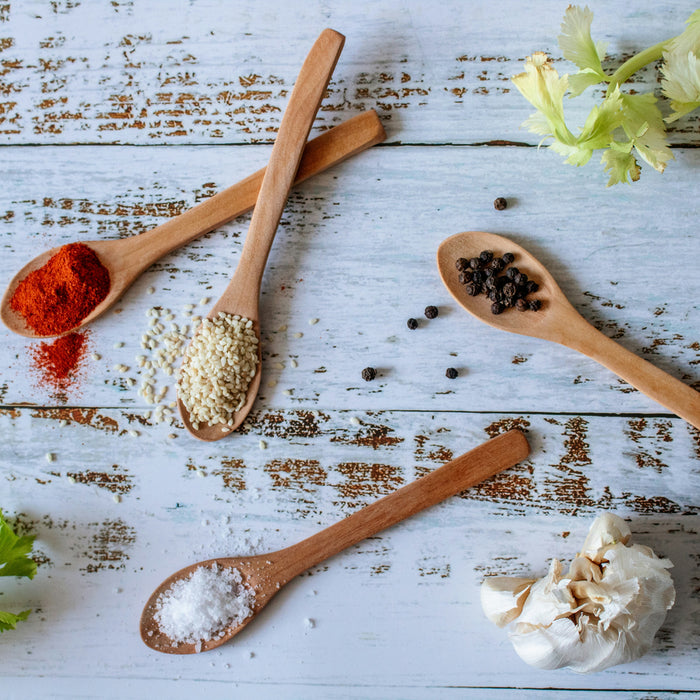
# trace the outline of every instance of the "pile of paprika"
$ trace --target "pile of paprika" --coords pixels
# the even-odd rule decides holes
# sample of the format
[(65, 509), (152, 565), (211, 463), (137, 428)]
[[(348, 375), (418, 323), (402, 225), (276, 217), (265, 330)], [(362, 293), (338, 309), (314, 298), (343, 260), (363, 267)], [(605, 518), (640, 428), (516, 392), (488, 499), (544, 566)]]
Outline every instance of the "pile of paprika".
[(82, 243), (74, 243), (64, 246), (41, 267), (31, 273), (19, 283), (10, 300), (10, 307), (25, 319), (27, 325), (39, 335), (46, 336), (59, 335), (74, 328), (104, 300), (110, 289), (109, 271), (100, 261), (94, 250)]
[(87, 333), (73, 332), (58, 338), (51, 342), (43, 342), (36, 346), (31, 348), (30, 353), (34, 369), (39, 373), (43, 388), (47, 388), (64, 395), (75, 383), (84, 364), (88, 347), (87, 338)]

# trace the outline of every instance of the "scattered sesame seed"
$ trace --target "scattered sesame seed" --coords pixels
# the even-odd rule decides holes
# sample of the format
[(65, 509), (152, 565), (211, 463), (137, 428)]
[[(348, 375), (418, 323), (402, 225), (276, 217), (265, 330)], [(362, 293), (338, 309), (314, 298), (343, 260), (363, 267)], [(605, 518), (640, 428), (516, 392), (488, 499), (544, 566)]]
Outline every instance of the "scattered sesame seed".
[(167, 436), (170, 439), (174, 439), (178, 436), (174, 433), (172, 433)]
[(156, 290), (155, 289), (153, 286), (149, 286), (146, 291), (148, 295), (153, 294), (154, 294)]
[(124, 346), (124, 342), (119, 341), (119, 342), (114, 343), (113, 347), (116, 349), (118, 349)]
[(294, 338), (295, 338), (299, 339), (303, 337), (303, 333), (302, 332), (298, 332), (294, 334)]
[(277, 381), (273, 379), (272, 379), (267, 382), (267, 386), (271, 388), (275, 387), (277, 385)]
[(259, 439), (259, 447), (262, 451), (263, 450), (267, 448), (267, 444), (266, 441), (261, 439), (260, 441)]
[(292, 394), (292, 390), (288, 389), (287, 389), (283, 391), (283, 394), (287, 396), (291, 396)]
[(293, 368), (297, 368), (298, 366), (298, 364), (296, 360), (295, 359), (291, 359), (290, 362), (290, 366)]
[(101, 355), (100, 355), (97, 353), (92, 353), (91, 356), (92, 359), (96, 361), (98, 361), (101, 359)]
[(320, 319), (316, 318), (312, 318), (308, 320), (309, 325), (314, 325), (318, 323)]
[(278, 328), (278, 332), (284, 332), (287, 330), (287, 326), (285, 323)]
[(277, 362), (275, 366), (279, 369), (284, 369), (285, 367), (284, 363), (282, 362)]
[(56, 456), (54, 453), (50, 452), (49, 452), (45, 455), (47, 462), (54, 462), (56, 458)]
[(70, 475), (67, 478), (68, 482), (72, 484), (78, 483), (77, 482), (74, 476)]
[(67, 420), (63, 419), (59, 421), (59, 426), (62, 427), (66, 427), (68, 424)]
[(200, 300), (199, 304), (204, 306), (205, 305), (209, 304), (210, 300), (210, 298), (208, 297), (204, 297)]
[(135, 437), (137, 437), (141, 434), (136, 430), (130, 430), (129, 432), (130, 436)]
[(119, 503), (123, 500), (122, 499), (121, 495), (115, 493), (113, 496), (113, 499), (115, 503)]
[(361, 423), (361, 421), (356, 416), (352, 416), (349, 420), (353, 425), (360, 425)]

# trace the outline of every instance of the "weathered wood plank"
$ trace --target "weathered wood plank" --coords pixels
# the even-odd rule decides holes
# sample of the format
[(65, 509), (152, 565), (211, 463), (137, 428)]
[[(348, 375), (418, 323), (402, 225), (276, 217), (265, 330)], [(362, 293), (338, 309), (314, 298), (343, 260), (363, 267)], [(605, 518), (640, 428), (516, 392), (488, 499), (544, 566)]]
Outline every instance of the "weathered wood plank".
[[(663, 413), (663, 409), (585, 357), (546, 342), (499, 332), (470, 318), (450, 299), (435, 270), (434, 255), (440, 241), (459, 230), (480, 229), (511, 235), (543, 259), (582, 314), (611, 337), (691, 385), (698, 383), (700, 311), (694, 301), (695, 276), (680, 261), (700, 258), (700, 239), (694, 233), (699, 213), (695, 182), (696, 150), (683, 150), (667, 173), (611, 193), (599, 179), (533, 149), (419, 147), (396, 149), (376, 148), (296, 189), (286, 209), (263, 284), (262, 312), (265, 352), (260, 406), (504, 411)], [(15, 178), (0, 194), (2, 224), (0, 274), (3, 284), (29, 259), (42, 250), (64, 242), (129, 235), (156, 225), (261, 166), (268, 147), (13, 149), (3, 155)], [(134, 358), (141, 353), (140, 339), (151, 321), (144, 313), (155, 304), (172, 309), (178, 323), (188, 322), (182, 304), (219, 296), (235, 266), (249, 218), (245, 217), (165, 258), (142, 277), (115, 310), (90, 327), (90, 346), (103, 360), (87, 362), (83, 377), (63, 399), (69, 405), (99, 406), (144, 405), (124, 378), (137, 377)], [(26, 401), (48, 406), (60, 402), (33, 372), (28, 350), (37, 344), (0, 330), (0, 400), (6, 405)], [(380, 376), (370, 384), (359, 378), (362, 367), (377, 366)], [(422, 316), (425, 305), (437, 304), (441, 316), (429, 322)], [(505, 212), (494, 211), (493, 198), (503, 195), (511, 202)], [(458, 367), (461, 377), (452, 381), (444, 377), (447, 366)], [(422, 319), (417, 331), (407, 330), (407, 317)], [(124, 375), (112, 369), (119, 362), (133, 368)]]
[[(643, 661), (606, 672), (595, 681), (608, 688), (697, 689), (698, 589), (697, 535), (700, 524), (698, 505), (697, 437), (679, 420), (632, 421), (608, 417), (389, 412), (264, 412), (256, 414), (245, 432), (217, 445), (167, 438), (167, 431), (126, 410), (69, 411), (25, 409), (6, 410), (0, 417), (4, 446), (0, 458), (0, 499), (7, 514), (38, 535), (39, 573), (36, 579), (5, 586), (4, 605), (40, 608), (14, 632), (3, 651), (4, 664), (17, 676), (33, 676), (39, 663), (46, 676), (166, 680), (175, 674), (190, 682), (202, 679), (266, 685), (304, 683), (351, 687), (358, 684), (357, 668), (366, 687), (546, 687), (590, 688), (591, 678), (574, 674), (535, 672), (517, 660), (503, 632), (491, 627), (480, 611), (477, 588), (485, 574), (543, 574), (550, 557), (572, 558), (598, 509), (612, 510), (629, 519), (637, 540), (672, 558), (678, 597), (651, 653)], [(294, 582), (236, 642), (203, 657), (174, 659), (145, 652), (135, 624), (147, 593), (170, 571), (207, 556), (272, 550), (299, 540), (514, 424), (526, 429), (534, 451), (519, 467), (351, 549)], [(55, 449), (56, 461), (47, 464), (43, 453)], [(69, 657), (55, 655), (58, 647), (72, 650)], [(125, 434), (134, 425), (140, 436)]]
[[(560, 58), (556, 40), (566, 3), (542, 3), (537, 7), (510, 0), (482, 5), (451, 0), (435, 8), (417, 0), (328, 4), (317, 0), (299, 5), (271, 0), (140, 2), (14, 0), (3, 4), (0, 32), (0, 143), (249, 143), (273, 139), (289, 92), (308, 48), (321, 29), (329, 25), (346, 34), (347, 43), (316, 125), (325, 129), (361, 109), (376, 108), (385, 121), (392, 140), (405, 143), (471, 143), (506, 140), (537, 144), (538, 138), (518, 128), (532, 110), (508, 80), (521, 70), (525, 56), (540, 49)], [(661, 9), (656, 4), (595, 7), (594, 37), (608, 42), (613, 67), (635, 52), (680, 32), (692, 7), (683, 2), (666, 2)], [(673, 142), (698, 144), (697, 116), (685, 119), (673, 128)], [(588, 106), (569, 105), (573, 123), (582, 126)], [(635, 89), (657, 87), (656, 75), (650, 73)], [(562, 61), (562, 72), (573, 68)]]

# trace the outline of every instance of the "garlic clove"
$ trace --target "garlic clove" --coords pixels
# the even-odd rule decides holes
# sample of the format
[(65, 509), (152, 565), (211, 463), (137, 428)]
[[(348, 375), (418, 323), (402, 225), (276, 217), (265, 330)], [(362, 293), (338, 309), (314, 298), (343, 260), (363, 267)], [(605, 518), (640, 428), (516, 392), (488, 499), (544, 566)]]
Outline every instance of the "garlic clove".
[(482, 607), (488, 619), (499, 627), (503, 627), (520, 615), (524, 603), (530, 591), (530, 587), (537, 579), (499, 576), (490, 576), (485, 579), (481, 587), (481, 601)]

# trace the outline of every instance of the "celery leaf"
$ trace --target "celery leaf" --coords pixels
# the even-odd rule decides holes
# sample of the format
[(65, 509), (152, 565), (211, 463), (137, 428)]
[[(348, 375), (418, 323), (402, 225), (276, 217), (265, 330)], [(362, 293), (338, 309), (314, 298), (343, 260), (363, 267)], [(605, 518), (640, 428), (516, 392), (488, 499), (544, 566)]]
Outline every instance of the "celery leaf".
[(640, 176), (640, 169), (634, 157), (625, 149), (620, 150), (612, 146), (605, 150), (602, 155), (601, 160), (605, 170), (610, 175), (607, 187), (620, 183), (637, 181)]
[(608, 79), (602, 68), (601, 62), (604, 57), (607, 45), (602, 42), (594, 43), (590, 31), (593, 15), (589, 7), (568, 6), (561, 27), (561, 33), (559, 37), (559, 45), (565, 58), (575, 64), (582, 71), (575, 75), (570, 76), (571, 97), (577, 96), (589, 86)]
[(6, 522), (0, 510), (0, 576), (16, 576), (33, 578), (36, 572), (37, 564), (29, 557), (35, 537), (31, 536), (18, 537)]
[(0, 611), (0, 633), (6, 631), (15, 629), (18, 622), (25, 620), (31, 612), (29, 609), (16, 615), (8, 612)]

